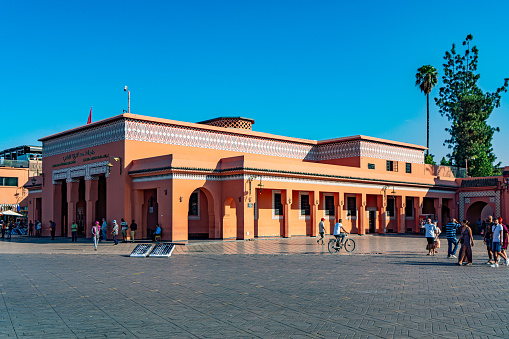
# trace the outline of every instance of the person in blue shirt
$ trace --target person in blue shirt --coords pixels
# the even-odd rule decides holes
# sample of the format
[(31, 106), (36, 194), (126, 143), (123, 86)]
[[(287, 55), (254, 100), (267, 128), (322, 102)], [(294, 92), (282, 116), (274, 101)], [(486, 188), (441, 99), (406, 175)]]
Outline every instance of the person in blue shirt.
[(460, 225), (457, 221), (457, 220), (453, 218), (446, 226), (446, 235), (448, 243), (448, 258), (457, 258), (456, 255), (455, 256), (458, 246), (458, 242), (456, 238), (457, 229), (461, 226)]

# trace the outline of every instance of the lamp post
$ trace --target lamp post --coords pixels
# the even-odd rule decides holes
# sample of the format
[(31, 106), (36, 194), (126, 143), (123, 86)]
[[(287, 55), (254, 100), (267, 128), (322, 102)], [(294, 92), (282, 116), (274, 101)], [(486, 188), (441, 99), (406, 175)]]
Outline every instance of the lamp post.
[(111, 157), (110, 155), (109, 160), (109, 161), (107, 165), (108, 166), (108, 170), (109, 172), (112, 166), (113, 168), (113, 164), (111, 163), (111, 159), (112, 159), (119, 162), (120, 167), (119, 168), (120, 176), (122, 173), (122, 158), (120, 157)]
[(127, 113), (130, 113), (130, 91), (128, 90), (128, 86), (125, 86), (124, 91), (127, 91), (128, 95), (128, 108)]

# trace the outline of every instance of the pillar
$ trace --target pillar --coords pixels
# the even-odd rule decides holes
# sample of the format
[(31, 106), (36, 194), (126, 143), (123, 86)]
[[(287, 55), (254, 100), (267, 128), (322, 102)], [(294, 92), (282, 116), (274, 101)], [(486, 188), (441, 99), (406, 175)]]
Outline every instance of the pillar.
[(285, 190), (285, 193), (286, 191), (285, 198), (283, 204), (283, 232), (282, 236), (286, 238), (290, 238), (290, 233), (291, 207), (293, 191), (289, 189)]
[(68, 211), (67, 216), (68, 214), (68, 225), (67, 234), (72, 235), (71, 228), (72, 223), (76, 221), (76, 205), (79, 200), (79, 180), (73, 179), (69, 179), (66, 181), (67, 189), (67, 193)]
[[(52, 189), (53, 205), (53, 209), (50, 220), (56, 223), (56, 230), (60, 230), (62, 215), (62, 199), (65, 197), (62, 197), (62, 186), (61, 188), (62, 182), (60, 181), (53, 182)], [(50, 235), (50, 224), (48, 219), (48, 223), (42, 225), (42, 231), (41, 229), (43, 235)]]
[(405, 209), (406, 197), (404, 196), (396, 196), (396, 209), (395, 213), (396, 213), (398, 229), (398, 233), (405, 233), (405, 227), (406, 229), (405, 222)]
[(441, 197), (439, 198), (434, 199), (435, 212), (437, 216), (438, 224), (438, 225), (442, 230), (442, 199)]
[(415, 231), (416, 233), (420, 233), (420, 215), (422, 214), (423, 202), (423, 198), (421, 197), (415, 197), (414, 200), (414, 213)]
[(312, 200), (310, 201), (311, 205), (311, 213), (310, 220), (311, 226), (310, 224), (311, 229), (310, 236), (315, 237), (316, 237), (318, 232), (317, 231), (318, 224), (317, 219), (319, 218), (318, 211), (319, 203), (320, 201), (319, 196), (319, 192), (315, 191), (314, 191), (312, 196)]
[[(132, 197), (133, 199), (132, 213), (132, 217), (135, 221), (135, 223), (139, 226), (136, 232), (135, 239), (138, 238), (138, 239), (143, 238), (146, 234), (146, 228), (147, 227), (143, 228), (143, 214), (144, 194), (144, 190), (134, 190)], [(128, 231), (128, 239), (131, 240), (130, 229)], [(133, 221), (129, 219), (128, 223), (130, 224)], [(145, 235), (142, 234), (144, 231)]]
[(379, 217), (378, 222), (378, 233), (381, 234), (385, 234), (387, 225), (386, 210), (386, 202), (383, 195), (377, 195), (377, 208)]
[(357, 225), (358, 233), (359, 235), (363, 235), (365, 234), (366, 222), (366, 215), (365, 211), (366, 201), (366, 193), (356, 194), (357, 210)]
[(87, 238), (91, 238), (92, 234), (91, 227), (96, 221), (101, 221), (96, 219), (96, 204), (98, 197), (98, 177), (85, 177), (85, 190), (86, 212), (86, 223), (84, 226), (85, 230), (85, 234)]

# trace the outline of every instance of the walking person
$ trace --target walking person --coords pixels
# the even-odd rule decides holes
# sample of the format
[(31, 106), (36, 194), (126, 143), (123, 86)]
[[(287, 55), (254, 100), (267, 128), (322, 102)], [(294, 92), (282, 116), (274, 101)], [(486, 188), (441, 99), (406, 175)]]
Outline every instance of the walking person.
[(134, 244), (135, 238), (135, 234), (137, 230), (137, 224), (136, 224), (134, 219), (133, 219), (131, 224), (130, 226), (131, 232), (130, 230), (131, 236), (131, 242), (133, 242)]
[(12, 235), (12, 221), (7, 223), (6, 224), (6, 229), (7, 239), (10, 240)]
[(119, 227), (116, 221), (117, 220), (113, 220), (113, 225), (112, 234), (114, 238), (114, 245), (117, 245), (118, 243), (117, 239)]
[(97, 248), (101, 231), (101, 227), (100, 226), (99, 221), (96, 221), (92, 228), (93, 239), (94, 243), (94, 250), (97, 251)]
[(127, 240), (127, 231), (129, 227), (128, 228), (128, 224), (122, 217), (121, 219), (121, 225), (120, 223), (121, 228), (121, 232), (123, 240), (122, 242), (126, 242)]
[(28, 235), (29, 237), (33, 237), (34, 235), (34, 223), (33, 225), (32, 220), (30, 220), (29, 223), (28, 231)]
[(455, 256), (458, 246), (458, 242), (456, 238), (456, 234), (457, 230), (461, 225), (458, 224), (456, 219), (453, 218), (446, 226), (446, 235), (448, 243), (448, 258), (457, 258), (456, 255)]
[(460, 250), (459, 257), (457, 265), (462, 265), (465, 260), (467, 265), (472, 265), (472, 248), (470, 248), (474, 246), (472, 231), (467, 220), (463, 220), (461, 229), (460, 230), (460, 239), (459, 241), (462, 245)]
[(51, 240), (54, 240), (55, 238), (56, 227), (56, 223), (51, 220), (50, 221), (50, 228), (51, 236)]
[(425, 236), (427, 240), (427, 244), (428, 254), (426, 255), (435, 255), (435, 251), (434, 244), (437, 228), (435, 224), (433, 223), (431, 218), (427, 218), (427, 222), (424, 226), (425, 232)]
[(104, 217), (102, 220), (101, 230), (102, 236), (102, 240), (105, 241), (107, 240), (107, 223)]
[(74, 220), (71, 226), (72, 240), (72, 242), (77, 242), (77, 232), (78, 226), (75, 220)]
[(323, 246), (324, 244), (324, 240), (323, 242), (325, 232), (325, 228), (324, 223), (325, 218), (321, 218), (321, 220), (319, 224), (319, 230), (320, 238), (317, 240), (317, 244), (321, 243), (320, 242), (320, 240)]
[(493, 218), (494, 217), (490, 216), (487, 218), (486, 225), (484, 230), (484, 234), (483, 238), (484, 242), (486, 245), (489, 258), (489, 260), (485, 263), (490, 265), (493, 264), (492, 253), (492, 237), (493, 233), (492, 228), (493, 224)]
[(501, 222), (503, 221), (502, 217), (499, 217), (498, 220), (500, 225), (502, 225), (503, 231), (503, 241), (501, 242), (501, 246), (502, 248), (501, 253), (505, 255), (507, 258), (507, 254), (506, 251), (508, 247), (509, 241), (509, 230), (506, 225), (505, 225)]
[(498, 257), (500, 256), (505, 259), (505, 265), (509, 267), (509, 261), (507, 257), (504, 253), (501, 253), (502, 246), (503, 240), (503, 229), (502, 225), (498, 222), (498, 219), (495, 219), (492, 231), (493, 235), (492, 236), (492, 250), (493, 254), (494, 264), (490, 265), (490, 267), (499, 267), (498, 262)]
[(41, 221), (36, 221), (36, 235), (39, 239), (41, 237), (42, 225)]
[(6, 226), (3, 220), (0, 221), (1, 231), (1, 238), (4, 238), (5, 234)]

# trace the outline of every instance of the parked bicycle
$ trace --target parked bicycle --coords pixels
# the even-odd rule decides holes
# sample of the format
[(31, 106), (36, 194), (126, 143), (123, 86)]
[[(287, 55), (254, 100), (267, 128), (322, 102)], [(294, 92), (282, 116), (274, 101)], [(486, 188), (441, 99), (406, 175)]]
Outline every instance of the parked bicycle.
[(346, 236), (342, 239), (342, 241), (335, 238), (330, 239), (328, 243), (328, 249), (331, 254), (337, 254), (343, 247), (347, 252), (351, 252), (354, 251), (355, 247), (355, 241), (352, 239), (348, 238), (348, 235), (344, 235)]

